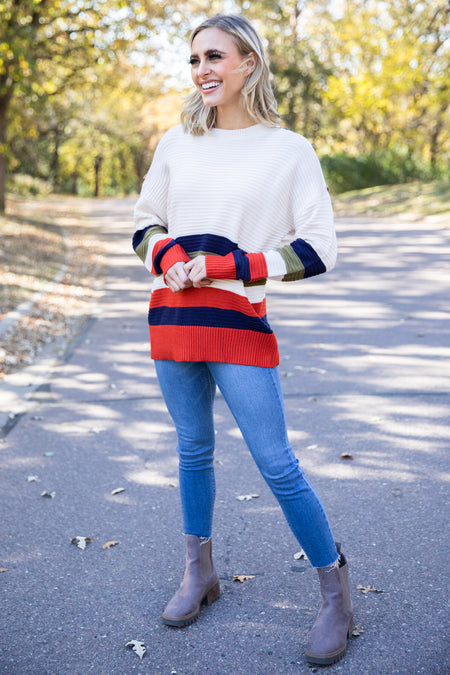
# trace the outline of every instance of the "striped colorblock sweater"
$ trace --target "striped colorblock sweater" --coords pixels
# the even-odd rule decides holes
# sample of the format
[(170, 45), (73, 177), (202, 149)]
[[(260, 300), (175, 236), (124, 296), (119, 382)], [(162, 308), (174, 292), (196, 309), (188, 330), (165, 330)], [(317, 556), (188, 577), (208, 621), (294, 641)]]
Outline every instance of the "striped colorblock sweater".
[[(149, 319), (152, 359), (181, 361), (217, 361), (268, 367), (276, 366), (279, 360), (277, 342), (266, 316), (265, 282), (271, 277), (286, 281), (297, 280), (322, 273), (334, 267), (337, 249), (330, 199), (317, 156), (306, 138), (285, 129), (256, 125), (244, 129), (231, 130), (213, 129), (208, 135), (192, 136), (177, 126), (168, 131), (159, 143), (135, 208), (134, 250), (155, 277), (150, 300)], [(199, 254), (205, 254), (207, 277), (213, 280), (210, 286), (173, 293), (164, 283), (165, 272), (177, 261), (186, 261)], [(291, 244), (282, 244), (287, 234), (292, 239)]]

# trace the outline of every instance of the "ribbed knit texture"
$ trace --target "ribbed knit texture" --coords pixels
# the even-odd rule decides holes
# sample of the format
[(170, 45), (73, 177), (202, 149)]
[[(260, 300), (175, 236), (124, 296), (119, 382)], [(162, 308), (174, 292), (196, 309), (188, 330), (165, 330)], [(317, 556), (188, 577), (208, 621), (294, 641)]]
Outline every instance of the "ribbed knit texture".
[[(157, 148), (135, 209), (134, 249), (151, 273), (156, 275), (150, 301), (149, 320), (152, 358), (182, 361), (218, 361), (270, 367), (278, 364), (278, 351), (276, 339), (267, 320), (264, 284), (269, 277), (290, 281), (304, 278), (325, 272), (335, 265), (337, 249), (330, 198), (316, 154), (306, 138), (284, 129), (256, 125), (246, 129), (232, 130), (213, 129), (210, 134), (195, 137), (184, 133), (181, 126), (176, 126), (164, 135)], [(211, 286), (174, 293), (165, 285), (164, 277), (168, 269), (177, 261), (186, 261), (200, 254), (205, 254), (207, 277), (213, 280)], [(282, 240), (289, 235), (292, 242), (282, 246)]]

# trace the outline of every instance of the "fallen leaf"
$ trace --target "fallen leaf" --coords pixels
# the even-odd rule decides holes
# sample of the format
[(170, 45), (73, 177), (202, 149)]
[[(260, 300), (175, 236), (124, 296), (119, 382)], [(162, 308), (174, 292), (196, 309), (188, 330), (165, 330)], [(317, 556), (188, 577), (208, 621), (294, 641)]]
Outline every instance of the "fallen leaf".
[(49, 498), (53, 499), (55, 497), (56, 493), (56, 492), (52, 491), (54, 492), (43, 491), (42, 493), (41, 491), (41, 497)]
[(3, 573), (8, 571), (8, 568), (0, 568), (0, 573)]
[(353, 637), (357, 637), (364, 633), (364, 629), (363, 629), (361, 624), (357, 624), (359, 625), (353, 627), (352, 634)]
[(54, 452), (46, 452), (42, 454), (46, 457), (50, 457), (54, 456)]
[(137, 655), (141, 660), (146, 652), (146, 649), (144, 643), (140, 641), (136, 640), (129, 640), (131, 641), (127, 642), (126, 647), (128, 647), (132, 649)]
[(343, 460), (353, 460), (354, 458), (354, 456), (350, 453), (345, 452), (340, 455), (340, 459)]
[(305, 552), (304, 552), (302, 548), (301, 550), (295, 553), (294, 555), (294, 559), (296, 560), (305, 559), (303, 560), (308, 560), (308, 559)]
[(247, 580), (251, 579), (255, 577), (255, 575), (234, 575), (233, 577), (233, 581), (236, 581), (242, 583)]
[(113, 547), (117, 545), (118, 545), (119, 542), (117, 541), (108, 541), (101, 547), (104, 549), (108, 549)]
[(250, 494), (246, 495), (241, 495), (236, 497), (237, 500), (242, 501), (250, 501), (248, 500), (259, 498), (259, 495), (257, 494)]
[(38, 476), (32, 475), (31, 475), (26, 478), (26, 482), (31, 483), (31, 482), (35, 482), (39, 481), (39, 480)]
[(312, 450), (317, 449), (318, 445), (317, 444), (314, 444), (307, 446), (306, 450)]
[(125, 491), (125, 488), (121, 487), (121, 488), (114, 489), (111, 493), (111, 495), (116, 495), (121, 493)]
[(89, 537), (78, 536), (71, 539), (71, 543), (76, 545), (76, 546), (82, 550), (85, 550), (86, 547), (89, 542), (92, 542), (92, 539)]
[(367, 595), (369, 592), (382, 593), (385, 591), (381, 590), (380, 590), (369, 584), (368, 586), (358, 585), (357, 584), (356, 589), (360, 590), (363, 594)]

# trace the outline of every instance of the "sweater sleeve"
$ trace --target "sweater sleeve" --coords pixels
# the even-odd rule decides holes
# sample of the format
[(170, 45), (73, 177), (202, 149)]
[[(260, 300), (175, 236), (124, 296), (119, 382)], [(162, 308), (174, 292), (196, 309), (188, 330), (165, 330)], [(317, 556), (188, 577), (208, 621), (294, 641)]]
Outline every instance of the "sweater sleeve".
[(325, 182), (319, 161), (311, 145), (305, 141), (302, 145), (301, 152), (293, 174), (290, 207), (292, 211), (294, 238), (290, 243), (270, 251), (260, 252), (246, 252), (238, 248), (225, 256), (206, 255), (206, 276), (213, 279), (240, 279), (246, 282), (251, 282), (269, 278), (279, 278), (283, 281), (293, 281), (317, 275), (330, 270), (334, 267), (337, 255), (337, 247), (330, 196)]
[(134, 216), (135, 232), (133, 238), (133, 249), (150, 272), (155, 275), (165, 275), (168, 269), (177, 262), (188, 262), (190, 258), (182, 247), (172, 238), (168, 235), (167, 218), (167, 198), (169, 183), (169, 172), (165, 157), (165, 139), (163, 138), (157, 148), (150, 168), (144, 181), (139, 198), (134, 209)]

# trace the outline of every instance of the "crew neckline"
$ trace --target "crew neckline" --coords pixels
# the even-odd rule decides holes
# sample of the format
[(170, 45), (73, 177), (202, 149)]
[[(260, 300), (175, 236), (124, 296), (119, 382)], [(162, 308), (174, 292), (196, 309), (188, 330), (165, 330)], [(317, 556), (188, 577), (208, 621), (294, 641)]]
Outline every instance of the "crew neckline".
[(236, 129), (226, 129), (214, 127), (211, 129), (209, 133), (216, 136), (225, 136), (229, 137), (234, 136), (245, 136), (254, 134), (261, 130), (266, 129), (273, 128), (263, 124), (259, 123), (247, 127)]

